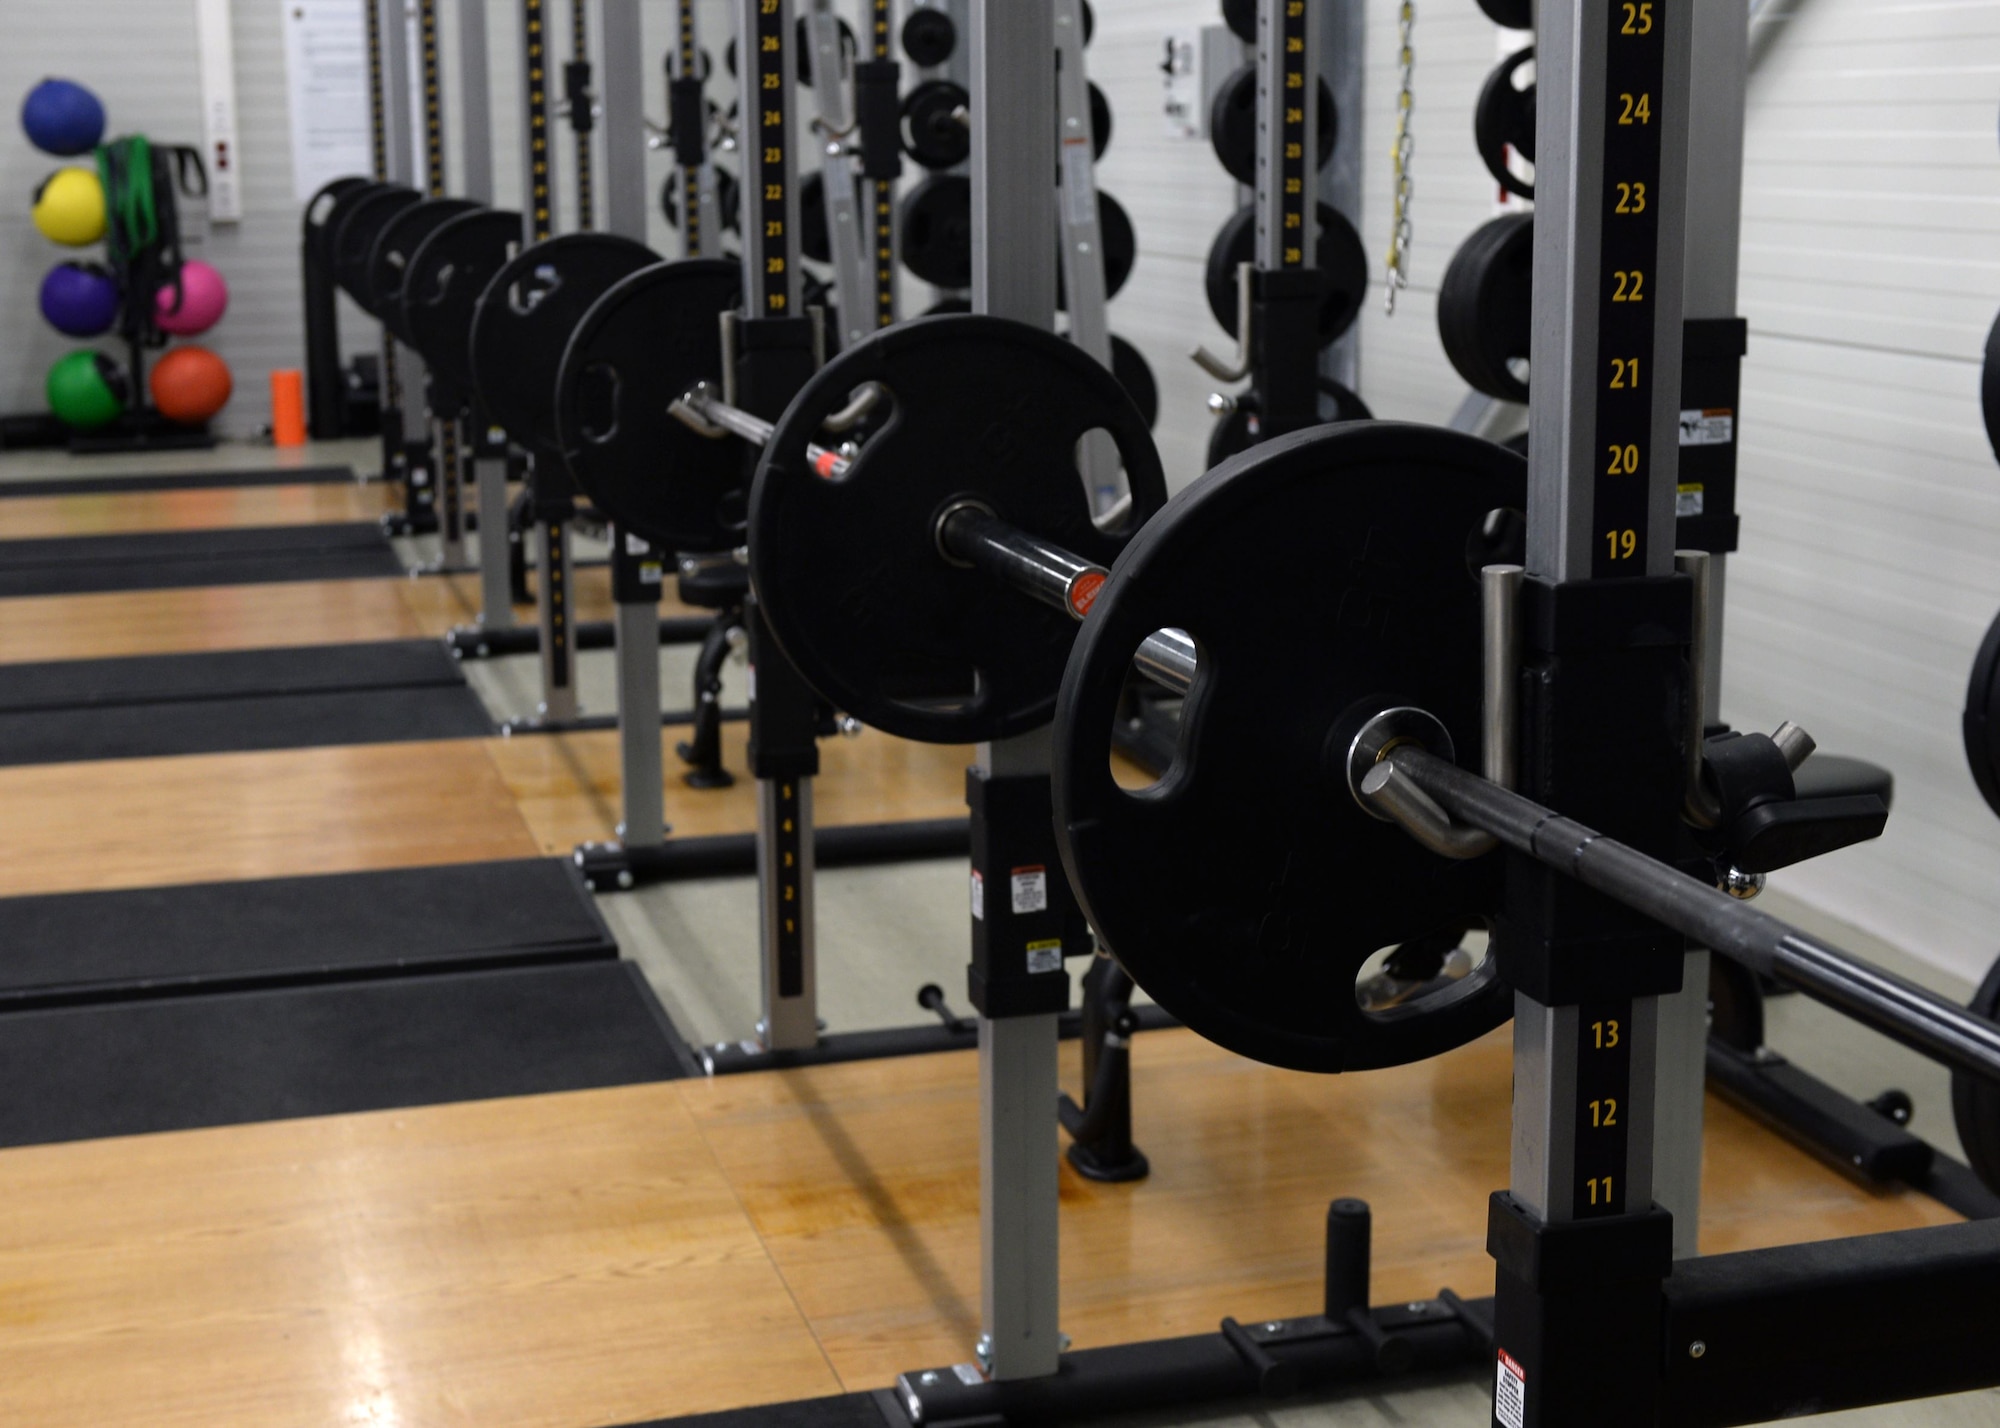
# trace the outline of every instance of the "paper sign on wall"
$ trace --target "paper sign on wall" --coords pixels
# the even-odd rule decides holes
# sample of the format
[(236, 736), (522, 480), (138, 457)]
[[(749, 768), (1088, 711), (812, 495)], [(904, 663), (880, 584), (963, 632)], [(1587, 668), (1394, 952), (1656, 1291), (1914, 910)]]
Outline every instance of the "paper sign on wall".
[(372, 160), (364, 0), (278, 0), (282, 6), (288, 84), (294, 200), (303, 203), (328, 181), (347, 175), (371, 176)]

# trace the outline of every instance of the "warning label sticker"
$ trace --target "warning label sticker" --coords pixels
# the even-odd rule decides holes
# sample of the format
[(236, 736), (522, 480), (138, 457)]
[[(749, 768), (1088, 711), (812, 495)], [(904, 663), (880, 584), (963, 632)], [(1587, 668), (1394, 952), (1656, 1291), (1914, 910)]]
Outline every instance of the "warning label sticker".
[(1011, 887), (1011, 910), (1016, 916), (1047, 910), (1048, 905), (1048, 877), (1046, 868), (1040, 864), (1012, 869), (1010, 877)]
[(1678, 485), (1676, 491), (1676, 517), (1694, 517), (1703, 515), (1705, 488), (1701, 483)]
[(985, 916), (983, 877), (979, 871), (973, 870), (970, 877), (970, 904), (972, 917), (977, 920), (983, 920)]
[(1522, 1428), (1525, 1420), (1525, 1369), (1504, 1350), (1498, 1351), (1494, 1414), (1496, 1421), (1506, 1428)]
[(1063, 968), (1062, 947), (1060, 939), (1031, 941), (1026, 946), (1026, 971), (1031, 975), (1058, 972)]
[(1729, 409), (1702, 409), (1698, 410), (1681, 410), (1679, 420), (1679, 446), (1686, 447), (1730, 444), (1733, 440), (1733, 411)]

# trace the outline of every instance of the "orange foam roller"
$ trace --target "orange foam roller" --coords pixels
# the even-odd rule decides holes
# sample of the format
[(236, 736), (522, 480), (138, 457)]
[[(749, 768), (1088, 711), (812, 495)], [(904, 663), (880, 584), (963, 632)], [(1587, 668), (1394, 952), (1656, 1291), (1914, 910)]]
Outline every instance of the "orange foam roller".
[(295, 447), (304, 445), (307, 439), (302, 372), (297, 369), (274, 369), (270, 374), (273, 441), (277, 447)]

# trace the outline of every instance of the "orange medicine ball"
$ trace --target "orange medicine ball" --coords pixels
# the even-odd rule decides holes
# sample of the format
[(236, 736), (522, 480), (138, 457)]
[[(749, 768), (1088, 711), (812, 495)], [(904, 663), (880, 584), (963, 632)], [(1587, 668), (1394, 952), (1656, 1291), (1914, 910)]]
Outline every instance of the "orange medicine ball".
[(166, 352), (153, 366), (148, 383), (153, 403), (162, 416), (178, 423), (197, 426), (209, 421), (229, 400), (234, 384), (227, 364), (209, 349), (196, 345), (180, 345)]

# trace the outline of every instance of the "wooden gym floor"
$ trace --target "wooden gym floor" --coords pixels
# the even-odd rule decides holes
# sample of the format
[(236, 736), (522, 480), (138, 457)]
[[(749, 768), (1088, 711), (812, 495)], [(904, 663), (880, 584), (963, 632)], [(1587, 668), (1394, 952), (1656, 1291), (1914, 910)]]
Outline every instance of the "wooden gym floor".
[[(10, 1150), (0, 1162), (0, 1421), (42, 1425), (430, 1425), (581, 1428), (884, 1385), (900, 1370), (966, 1359), (977, 1324), (976, 1062), (966, 1054)], [(1099, 1186), (1063, 1171), (1065, 1328), (1081, 1346), (1212, 1329), (1219, 1318), (1308, 1313), (1318, 1292), (1320, 1222), (1330, 1196), (1359, 1195), (1377, 1206), (1376, 1299), (1490, 1291), (1483, 1241), (1486, 1193), (1505, 1181), (1509, 1071), (1505, 1032), (1435, 1062), (1362, 1077), (1319, 1078), (1269, 1070), (1175, 1031), (1141, 1037), (1135, 1052), (1136, 1129), (1155, 1171), (1137, 1186)], [(71, 890), (554, 853), (609, 830), (616, 804), (614, 735), (585, 734), (0, 769), (0, 893)], [(459, 619), (465, 591), (426, 579), (0, 601), (0, 662), (424, 635)], [(1703, 1248), (1725, 1250), (1946, 1221), (1951, 1215), (1918, 1195), (1868, 1193), (1711, 1098)], [(0, 537), (371, 515), (379, 489), (278, 487), (184, 501), (125, 496), (0, 499)], [(965, 750), (910, 747), (874, 734), (828, 743), (818, 808), (828, 823), (946, 815), (961, 807)], [(669, 790), (669, 818), (686, 834), (749, 828), (751, 791)]]

